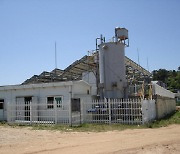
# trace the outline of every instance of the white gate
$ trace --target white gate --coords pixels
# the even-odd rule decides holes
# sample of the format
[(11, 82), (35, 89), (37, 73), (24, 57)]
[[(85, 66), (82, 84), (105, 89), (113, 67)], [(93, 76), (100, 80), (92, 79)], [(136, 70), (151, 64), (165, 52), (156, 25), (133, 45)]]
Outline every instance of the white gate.
[(47, 104), (52, 106), (51, 107), (51, 108), (48, 107), (46, 102), (44, 103), (40, 103), (40, 104), (33, 102), (33, 98), (32, 101), (26, 102), (27, 103), (19, 102), (15, 103), (17, 104), (8, 104), (8, 109), (7, 107), (8, 115), (8, 122), (11, 123), (37, 124), (59, 124), (57, 123), (65, 124), (69, 124), (69, 102), (67, 105), (63, 105), (61, 109), (57, 107), (58, 105), (56, 101), (52, 102), (52, 104)]
[(8, 122), (11, 123), (16, 123), (39, 124), (61, 124), (78, 125), (82, 123), (105, 123), (109, 124), (113, 123), (130, 124), (142, 124), (146, 123), (155, 119), (156, 117), (155, 100), (143, 100), (139, 99), (133, 100), (112, 99), (98, 100), (80, 103), (79, 99), (73, 100), (78, 103), (71, 102), (76, 106), (72, 106), (70, 102), (64, 103), (65, 105), (61, 106), (61, 108), (57, 108), (59, 107), (56, 101), (53, 102), (47, 106), (47, 102), (38, 104), (33, 98), (32, 101), (25, 103), (19, 102), (15, 104), (8, 104), (7, 112)]
[(84, 104), (84, 111), (83, 116), (84, 122), (91, 123), (107, 123), (111, 124), (112, 123), (131, 124), (143, 124), (156, 118), (155, 104), (155, 100), (144, 100), (138, 99), (134, 100), (126, 99), (128, 100), (118, 99), (107, 99), (103, 100), (95, 100), (91, 102)]

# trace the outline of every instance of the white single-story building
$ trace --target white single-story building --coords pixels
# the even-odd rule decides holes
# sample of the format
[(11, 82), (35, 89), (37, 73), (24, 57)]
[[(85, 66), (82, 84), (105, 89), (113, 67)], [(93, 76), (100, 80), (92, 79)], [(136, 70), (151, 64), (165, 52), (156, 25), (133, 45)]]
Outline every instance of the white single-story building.
[[(174, 94), (156, 84), (153, 84), (153, 95), (157, 95), (156, 103), (155, 105), (155, 100), (144, 100), (138, 101), (122, 100), (108, 100), (109, 106), (107, 104), (107, 99), (103, 100), (91, 100), (94, 98), (96, 90), (95, 83), (91, 76), (88, 77), (85, 73), (83, 80), (75, 81), (58, 82), (42, 83), (21, 85), (1, 86), (0, 89), (0, 121), (6, 120), (10, 123), (39, 123), (46, 123), (55, 124), (59, 123), (64, 124), (75, 124), (83, 122), (100, 122), (131, 123), (137, 123), (137, 116), (139, 120), (138, 124), (139, 123), (143, 123), (151, 120), (157, 118), (161, 118), (168, 114), (172, 113), (175, 109)], [(133, 114), (134, 108), (132, 107), (139, 108), (135, 115)], [(128, 111), (132, 114), (127, 115), (127, 109), (129, 107)]]
[[(17, 119), (20, 120), (30, 120), (29, 118), (31, 113), (26, 113), (29, 112), (29, 107), (28, 105), (31, 101), (31, 103), (36, 105), (40, 104), (44, 105), (35, 109), (37, 113), (33, 114), (36, 115), (36, 121), (38, 118), (38, 116), (45, 117), (47, 113), (52, 111), (54, 107), (53, 103), (56, 103), (57, 108), (56, 108), (58, 111), (63, 111), (58, 114), (64, 113), (62, 112), (65, 111), (69, 111), (69, 108), (70, 102), (79, 100), (78, 101), (82, 102), (88, 100), (86, 99), (91, 99), (91, 86), (86, 82), (82, 80), (79, 81), (75, 81), (57, 82), (46, 83), (34, 84), (21, 85), (1, 86), (0, 89), (0, 120), (8, 120), (7, 117), (7, 104), (13, 105), (14, 103), (14, 110), (15, 110), (14, 114), (15, 121), (17, 117)], [(42, 112), (38, 112), (38, 110), (44, 111)], [(18, 109), (18, 104), (19, 106), (20, 109)], [(69, 116), (68, 114), (67, 117)]]

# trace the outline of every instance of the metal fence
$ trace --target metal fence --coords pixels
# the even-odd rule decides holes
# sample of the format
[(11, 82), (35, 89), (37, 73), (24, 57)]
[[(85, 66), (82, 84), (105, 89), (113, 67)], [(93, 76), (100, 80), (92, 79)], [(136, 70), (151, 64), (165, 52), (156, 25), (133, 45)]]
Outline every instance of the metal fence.
[(85, 123), (105, 123), (109, 124), (113, 123), (130, 124), (143, 124), (152, 120), (156, 118), (155, 104), (155, 100), (139, 100), (141, 99), (131, 100), (106, 99), (102, 101), (101, 100), (97, 100), (86, 102), (81, 102), (80, 112), (73, 112), (72, 107), (70, 102), (64, 103), (65, 105), (59, 107), (55, 101), (51, 104), (43, 103), (41, 104), (30, 102), (12, 104), (8, 104), (8, 110), (7, 114), (8, 122), (11, 123), (35, 124), (67, 124), (69, 125)]
[(8, 104), (7, 113), (7, 119), (9, 123), (15, 123), (34, 124), (56, 124), (58, 123), (69, 124), (70, 120), (69, 116), (70, 118), (69, 104), (61, 106), (61, 108), (60, 109), (58, 105), (55, 100), (52, 104), (43, 103), (41, 104), (31, 102), (33, 101), (29, 101), (27, 102), (19, 102), (15, 104)]
[(106, 100), (106, 99), (102, 101), (98, 100), (84, 104), (84, 109), (85, 107), (84, 114), (84, 122), (91, 123), (109, 123), (109, 124), (113, 123), (132, 124), (141, 124), (143, 123), (142, 114), (142, 104), (141, 100)]

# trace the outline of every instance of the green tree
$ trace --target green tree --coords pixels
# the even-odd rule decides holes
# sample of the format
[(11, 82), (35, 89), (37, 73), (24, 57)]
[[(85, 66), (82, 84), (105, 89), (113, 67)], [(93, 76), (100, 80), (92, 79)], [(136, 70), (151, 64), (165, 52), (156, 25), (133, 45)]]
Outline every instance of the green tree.
[(166, 83), (168, 78), (168, 74), (169, 72), (165, 69), (160, 69), (158, 70), (154, 70), (153, 73), (153, 80), (161, 81), (165, 83)]
[(180, 71), (180, 65), (178, 68), (178, 71)]
[(169, 70), (163, 69), (155, 70), (152, 72), (153, 76), (153, 80), (161, 81), (165, 83), (167, 85), (168, 89), (172, 91), (173, 92), (177, 92), (177, 90), (180, 90), (180, 67), (178, 67), (178, 71), (173, 70)]

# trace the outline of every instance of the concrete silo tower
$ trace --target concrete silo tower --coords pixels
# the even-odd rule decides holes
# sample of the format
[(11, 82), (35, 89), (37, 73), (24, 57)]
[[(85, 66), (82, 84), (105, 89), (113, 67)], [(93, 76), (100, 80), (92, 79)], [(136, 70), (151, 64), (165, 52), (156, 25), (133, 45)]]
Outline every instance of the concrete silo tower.
[(125, 55), (124, 51), (126, 46), (129, 46), (128, 34), (128, 30), (124, 28), (120, 28), (119, 27), (115, 28), (115, 37), (113, 37), (113, 40), (109, 42), (101, 41), (101, 43), (99, 46), (99, 74), (100, 82), (99, 86), (100, 92), (100, 97), (103, 98), (124, 98), (126, 94), (127, 84), (126, 76), (125, 63)]

